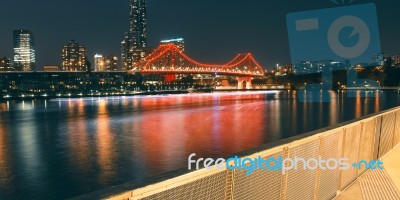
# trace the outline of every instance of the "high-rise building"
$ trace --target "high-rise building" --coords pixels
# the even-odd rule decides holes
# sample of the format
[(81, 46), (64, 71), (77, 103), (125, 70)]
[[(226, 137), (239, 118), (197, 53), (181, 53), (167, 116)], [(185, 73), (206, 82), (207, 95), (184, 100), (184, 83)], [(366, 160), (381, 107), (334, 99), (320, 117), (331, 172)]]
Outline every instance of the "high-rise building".
[(118, 71), (118, 57), (113, 55), (104, 56), (102, 55), (96, 54), (94, 57), (95, 67), (95, 71)]
[(128, 70), (132, 69), (134, 63), (138, 61), (149, 53), (149, 49), (147, 46), (147, 23), (146, 4), (146, 0), (130, 0), (130, 22), (129, 31), (124, 34), (124, 38), (121, 44), (121, 55), (122, 67), (124, 70)]
[(177, 48), (183, 52), (185, 48), (184, 39), (182, 38), (176, 38), (178, 39), (174, 39), (164, 40), (160, 41), (160, 44), (173, 44), (177, 46)]
[(31, 71), (35, 70), (35, 48), (33, 33), (27, 30), (14, 30), (13, 32), (14, 50), (14, 66), (17, 71)]
[(88, 71), (87, 60), (87, 55), (86, 50), (83, 46), (78, 44), (76, 41), (72, 40), (62, 48), (61, 55), (61, 60), (60, 71)]
[(6, 57), (2, 57), (4, 58), (0, 58), (0, 71), (15, 71), (15, 68), (13, 67), (11, 59)]

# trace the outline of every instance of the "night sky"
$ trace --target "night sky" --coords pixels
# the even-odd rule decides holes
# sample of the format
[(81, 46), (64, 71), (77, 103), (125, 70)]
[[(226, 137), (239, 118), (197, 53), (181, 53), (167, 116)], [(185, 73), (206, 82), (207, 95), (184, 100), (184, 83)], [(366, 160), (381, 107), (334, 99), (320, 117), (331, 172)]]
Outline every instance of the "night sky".
[[(265, 67), (270, 68), (278, 63), (283, 64), (290, 63), (290, 58), (286, 22), (286, 14), (291, 12), (325, 8), (338, 6), (329, 0), (231, 0), (196, 0), (148, 0), (148, 16), (149, 44), (153, 47), (157, 46), (160, 40), (183, 36), (185, 40), (187, 54), (197, 60), (210, 63), (225, 63), (240, 52), (252, 52), (256, 58)], [(0, 23), (0, 57), (6, 56), (12, 58), (13, 54), (12, 33), (13, 29), (27, 29), (33, 32), (36, 42), (36, 50), (37, 68), (41, 69), (43, 65), (60, 65), (60, 50), (69, 40), (74, 39), (87, 48), (91, 61), (95, 53), (120, 55), (120, 44), (124, 32), (128, 31), (129, 17), (129, 0), (42, 0), (38, 1), (22, 0), (1, 0)], [(400, 31), (398, 10), (400, 2), (391, 0), (369, 1), (355, 0), (353, 4), (372, 2), (377, 4), (378, 10), (382, 48), (386, 54), (400, 54), (400, 44), (399, 35)]]

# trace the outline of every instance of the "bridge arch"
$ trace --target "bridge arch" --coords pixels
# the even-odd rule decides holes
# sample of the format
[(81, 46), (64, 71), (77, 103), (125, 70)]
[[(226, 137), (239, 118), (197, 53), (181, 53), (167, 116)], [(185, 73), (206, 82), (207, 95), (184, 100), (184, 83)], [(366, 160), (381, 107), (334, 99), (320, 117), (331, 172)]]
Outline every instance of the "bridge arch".
[(250, 53), (238, 55), (228, 63), (222, 65), (212, 64), (206, 64), (196, 61), (185, 54), (174, 44), (162, 44), (149, 55), (134, 65), (133, 71), (144, 73), (174, 74), (212, 74), (232, 76), (263, 77), (265, 73), (263, 67), (261, 67)]

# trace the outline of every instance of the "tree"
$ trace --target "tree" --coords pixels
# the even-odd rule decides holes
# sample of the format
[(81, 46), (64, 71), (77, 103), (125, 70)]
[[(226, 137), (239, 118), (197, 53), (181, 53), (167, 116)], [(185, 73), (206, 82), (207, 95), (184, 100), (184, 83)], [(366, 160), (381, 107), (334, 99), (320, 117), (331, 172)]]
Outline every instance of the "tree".
[(392, 58), (391, 57), (387, 57), (384, 62), (384, 67), (383, 65), (385, 75), (386, 75), (385, 85), (390, 86), (396, 86), (400, 83), (399, 82), (397, 79), (397, 78), (399, 75), (399, 70), (395, 68), (392, 66), (393, 62)]

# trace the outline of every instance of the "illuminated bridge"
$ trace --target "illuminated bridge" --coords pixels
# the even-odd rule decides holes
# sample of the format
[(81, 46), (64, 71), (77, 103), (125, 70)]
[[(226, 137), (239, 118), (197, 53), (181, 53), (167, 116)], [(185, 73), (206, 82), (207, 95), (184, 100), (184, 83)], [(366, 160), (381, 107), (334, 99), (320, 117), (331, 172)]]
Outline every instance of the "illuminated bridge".
[(166, 77), (167, 81), (173, 80), (176, 74), (210, 74), (232, 76), (236, 76), (238, 81), (239, 88), (245, 87), (248, 88), (251, 86), (251, 79), (254, 77), (260, 77), (264, 76), (264, 70), (257, 62), (250, 53), (237, 55), (234, 59), (227, 63), (222, 65), (205, 64), (198, 62), (186, 55), (174, 44), (165, 44), (160, 46), (152, 53), (136, 64), (131, 72), (138, 72), (152, 74), (162, 74)]

